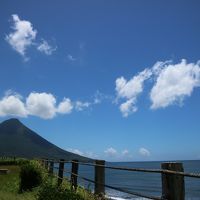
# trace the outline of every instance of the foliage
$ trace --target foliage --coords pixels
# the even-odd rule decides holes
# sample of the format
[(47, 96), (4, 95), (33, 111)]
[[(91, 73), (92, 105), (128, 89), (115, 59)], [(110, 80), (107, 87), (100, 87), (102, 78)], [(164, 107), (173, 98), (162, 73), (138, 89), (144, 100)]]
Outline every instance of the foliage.
[(0, 165), (10, 165), (8, 166), (15, 165), (22, 165), (29, 162), (29, 160), (21, 158), (13, 158), (15, 157), (11, 158), (7, 157), (9, 158), (0, 158)]
[(85, 200), (79, 196), (79, 195), (75, 193), (70, 190), (66, 189), (63, 187), (62, 186), (58, 187), (57, 186), (56, 184), (49, 180), (43, 184), (40, 189), (38, 193), (38, 200), (64, 200), (68, 199), (73, 200)]
[(20, 192), (27, 191), (27, 190), (31, 190), (36, 187), (43, 183), (46, 177), (46, 172), (42, 166), (36, 161), (30, 161), (26, 163), (25, 163), (21, 166), (20, 177)]
[(51, 178), (47, 180), (49, 181), (44, 182), (40, 188), (37, 195), (37, 200), (95, 200), (99, 199), (97, 198), (91, 193), (84, 189), (80, 187), (78, 187), (77, 191), (71, 190), (71, 186), (69, 182), (65, 180), (63, 180), (63, 182), (58, 188), (57, 183), (55, 178)]

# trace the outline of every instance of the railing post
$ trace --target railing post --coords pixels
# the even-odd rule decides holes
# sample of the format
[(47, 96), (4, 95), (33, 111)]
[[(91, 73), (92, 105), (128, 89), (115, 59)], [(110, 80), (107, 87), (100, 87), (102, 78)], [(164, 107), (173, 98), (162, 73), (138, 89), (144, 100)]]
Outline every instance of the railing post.
[[(184, 176), (176, 175), (172, 174), (162, 173), (162, 196), (164, 199), (175, 200), (184, 200), (185, 198), (185, 191)], [(169, 170), (181, 172), (185, 172), (184, 171), (182, 163), (170, 162), (168, 163), (162, 163), (161, 166), (163, 170)]]
[(53, 175), (54, 162), (52, 161), (50, 161), (49, 170), (49, 175)]
[(60, 186), (62, 182), (63, 178), (64, 166), (64, 159), (60, 159), (59, 165), (58, 176), (58, 186)]
[(75, 175), (78, 175), (78, 166), (79, 168), (78, 160), (74, 160), (72, 161), (71, 174), (72, 172), (71, 177), (71, 188), (73, 191), (73, 188), (76, 192), (77, 186), (77, 176)]
[[(95, 167), (95, 194), (100, 195), (104, 195), (105, 193), (105, 186), (104, 188), (105, 180), (105, 169), (104, 167), (96, 166)], [(95, 163), (97, 165), (101, 165), (105, 166), (105, 161), (103, 160), (96, 160)]]

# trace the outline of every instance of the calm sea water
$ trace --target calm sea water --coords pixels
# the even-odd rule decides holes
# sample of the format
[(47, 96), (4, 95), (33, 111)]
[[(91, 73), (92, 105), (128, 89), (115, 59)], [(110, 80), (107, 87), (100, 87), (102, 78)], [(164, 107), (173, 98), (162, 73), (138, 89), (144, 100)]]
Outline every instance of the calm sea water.
[[(106, 184), (113, 186), (122, 188), (130, 191), (137, 192), (149, 195), (157, 196), (161, 196), (161, 175), (159, 174), (152, 173), (134, 172), (122, 171), (106, 169)], [(190, 178), (186, 177), (185, 180), (186, 200), (195, 200), (200, 199), (200, 179), (194, 178)], [(117, 162), (113, 163), (106, 163), (106, 165), (111, 166), (129, 167), (136, 168), (160, 169), (161, 162)], [(139, 199), (143, 199), (145, 198), (140, 198), (110, 189), (106, 189), (106, 195), (115, 199), (135, 199), (133, 200)], [(196, 161), (181, 161), (183, 164), (185, 172), (193, 172), (200, 173), (200, 160)], [(79, 175), (94, 180), (94, 167), (86, 166), (79, 166)], [(94, 186), (92, 184), (82, 180), (79, 180), (79, 184), (83, 186), (88, 189), (93, 190)], [(66, 164), (65, 168), (70, 171), (71, 166)], [(67, 173), (66, 176), (70, 176)]]

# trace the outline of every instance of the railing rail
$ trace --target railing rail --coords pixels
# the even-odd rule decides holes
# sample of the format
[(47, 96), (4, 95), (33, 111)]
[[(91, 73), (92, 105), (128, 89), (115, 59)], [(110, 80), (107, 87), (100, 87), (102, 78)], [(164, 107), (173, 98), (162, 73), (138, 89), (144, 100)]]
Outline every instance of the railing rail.
[[(170, 162), (172, 163), (162, 163), (161, 166), (162, 169), (155, 169), (133, 168), (123, 167), (109, 166), (105, 165), (105, 161), (96, 160), (95, 163), (81, 162), (76, 160), (68, 161), (64, 160), (60, 160), (40, 159), (46, 167), (46, 163), (51, 163), (51, 168), (58, 170), (58, 185), (61, 184), (63, 177), (63, 173), (67, 173), (71, 175), (71, 188), (76, 190), (77, 186), (77, 178), (90, 182), (95, 184), (95, 194), (99, 195), (103, 195), (105, 192), (105, 187), (136, 196), (143, 197), (148, 199), (161, 200), (185, 200), (185, 188), (184, 177), (196, 178), (200, 178), (200, 173), (185, 173), (183, 169), (182, 163)], [(105, 184), (105, 169), (120, 170), (134, 172), (157, 173), (162, 174), (162, 196), (158, 197), (131, 191), (121, 188)], [(83, 165), (95, 167), (95, 175), (94, 180), (89, 179), (89, 178), (78, 175), (78, 165)], [(65, 170), (64, 165), (66, 163), (71, 163), (72, 167), (71, 171)], [(52, 163), (58, 163), (60, 167), (55, 167)], [(52, 170), (51, 173), (52, 175)]]
[[(178, 175), (187, 177), (196, 178), (200, 178), (200, 173), (191, 173), (175, 171), (171, 170), (157, 169), (153, 169), (137, 168), (122, 167), (118, 167), (102, 165), (90, 163), (81, 162), (73, 161), (65, 161), (51, 160), (47, 160), (49, 159), (43, 161), (53, 161), (55, 163), (59, 163), (63, 162), (67, 164), (68, 163), (77, 163), (81, 165), (92, 166), (96, 167), (94, 166), (102, 167), (106, 169), (120, 170), (124, 171), (141, 172), (152, 173), (167, 174)], [(41, 160), (43, 160), (42, 158)]]

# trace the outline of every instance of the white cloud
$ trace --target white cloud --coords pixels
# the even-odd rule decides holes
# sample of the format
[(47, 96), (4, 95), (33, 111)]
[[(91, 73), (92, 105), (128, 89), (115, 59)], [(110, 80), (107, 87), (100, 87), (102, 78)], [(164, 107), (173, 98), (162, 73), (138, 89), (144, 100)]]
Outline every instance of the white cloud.
[(196, 63), (188, 63), (184, 58), (180, 63), (174, 64), (170, 60), (163, 62), (158, 61), (150, 68), (146, 69), (134, 76), (128, 82), (124, 77), (116, 78), (116, 91), (117, 97), (115, 102), (118, 104), (120, 99), (124, 99), (124, 101), (120, 104), (119, 108), (123, 116), (123, 117), (127, 117), (131, 114), (137, 111), (136, 103), (139, 95), (143, 92), (144, 82), (152, 77), (152, 81), (154, 84), (150, 92), (150, 99), (152, 103), (151, 108), (152, 109), (164, 108), (171, 105), (175, 104), (182, 105), (185, 98), (191, 96), (191, 95), (195, 87), (200, 87), (200, 60)]
[(130, 99), (120, 105), (120, 110), (123, 116), (123, 117), (127, 117), (132, 113), (136, 112), (137, 111), (137, 107), (135, 105), (135, 99)]
[(141, 156), (148, 157), (150, 156), (150, 151), (145, 148), (143, 148), (143, 147), (139, 149), (139, 153)]
[(176, 64), (166, 64), (158, 74), (155, 85), (153, 87), (150, 93), (150, 97), (152, 102), (151, 108), (154, 109), (160, 108), (164, 108), (170, 105), (175, 104), (182, 104), (183, 100), (187, 97), (191, 95), (195, 87), (199, 87), (200, 85), (200, 64), (198, 61), (195, 65), (195, 63), (187, 63), (186, 60), (182, 60), (180, 63)]
[(106, 100), (110, 101), (108, 102), (113, 101), (114, 97), (113, 96), (102, 93), (98, 90), (97, 90), (93, 96), (93, 100), (94, 98), (93, 103), (94, 104), (99, 104)]
[(56, 51), (57, 47), (54, 47), (50, 46), (46, 40), (42, 39), (42, 42), (37, 46), (37, 50), (47, 55), (52, 55), (53, 52)]
[(12, 48), (25, 58), (26, 58), (25, 56), (27, 48), (32, 45), (34, 40), (35, 40), (37, 34), (37, 30), (34, 30), (32, 26), (31, 22), (24, 20), (20, 20), (20, 19), (17, 14), (13, 14), (12, 17), (13, 22), (14, 24), (11, 29), (15, 30), (8, 35), (6, 35), (6, 41), (10, 44)]
[(67, 114), (71, 113), (73, 108), (73, 105), (70, 99), (68, 98), (64, 98), (62, 102), (60, 102), (60, 104), (58, 106), (57, 111), (58, 113)]
[(137, 75), (136, 76), (132, 76), (134, 77), (128, 81), (122, 77), (117, 79), (116, 82), (116, 86), (117, 96), (120, 98), (125, 98), (129, 99), (136, 98), (143, 90), (143, 85), (144, 81), (150, 77), (152, 73), (151, 72), (149, 69), (145, 69)]
[(76, 100), (75, 107), (77, 111), (81, 111), (85, 109), (86, 108), (88, 108), (91, 104), (89, 102), (85, 102), (77, 101)]
[(16, 94), (14, 94), (12, 95), (6, 96), (1, 99), (0, 102), (0, 116), (14, 116), (25, 117), (27, 116), (27, 112), (24, 104), (21, 100), (22, 97)]
[(94, 96), (94, 104), (100, 104), (101, 103), (103, 98), (103, 94), (101, 93), (97, 90)]
[(67, 151), (77, 154), (83, 156), (95, 159), (95, 158), (99, 158), (97, 157), (99, 156), (94, 153), (90, 151), (88, 151), (84, 152), (78, 149), (68, 148)]
[(126, 149), (122, 151), (122, 155), (125, 156), (129, 155), (129, 151)]
[(90, 151), (88, 151), (84, 153), (85, 156), (91, 158), (96, 159), (94, 158), (98, 158), (98, 155)]
[(11, 90), (8, 90), (2, 99), (0, 99), (0, 116), (8, 116), (12, 115), (13, 116), (26, 117), (30, 115), (33, 116), (39, 117), (43, 119), (51, 119), (58, 115), (59, 114), (70, 114), (73, 110), (82, 111), (86, 108), (88, 108), (91, 104), (87, 102), (83, 102), (79, 101), (72, 102), (69, 98), (63, 98), (62, 102), (57, 103), (56, 98), (53, 94), (49, 93), (41, 92), (43, 93), (32, 92), (26, 97), (24, 102), (22, 96), (16, 93)]
[(26, 100), (26, 103), (27, 109), (30, 115), (38, 116), (45, 119), (49, 119), (53, 118), (56, 114), (56, 100), (54, 96), (52, 94), (48, 93), (40, 93), (32, 92), (34, 93), (30, 93)]
[(36, 44), (35, 42), (37, 33), (37, 30), (32, 28), (34, 27), (33, 26), (31, 22), (26, 20), (21, 20), (17, 14), (13, 14), (12, 16), (13, 26), (10, 27), (14, 30), (10, 33), (11, 34), (6, 35), (5, 40), (10, 44), (13, 49), (19, 53), (23, 57), (25, 61), (29, 60), (29, 59), (26, 55), (27, 48), (33, 45), (37, 48), (37, 50), (47, 55), (51, 55), (57, 48), (58, 47), (52, 47), (46, 40), (42, 39), (42, 41), (40, 44)]
[(72, 56), (73, 55), (68, 54), (67, 56), (68, 60), (72, 61), (76, 61), (77, 59)]
[(118, 151), (112, 147), (109, 148), (108, 148), (104, 151), (104, 155), (103, 157), (111, 161), (126, 161), (130, 160), (129, 161), (133, 159), (133, 157), (129, 150), (125, 149), (121, 151)]
[(66, 150), (75, 154), (77, 154), (83, 156), (84, 156), (84, 153), (77, 149), (74, 149), (70, 148)]
[(120, 105), (120, 110), (122, 113), (124, 117), (126, 117), (132, 113), (136, 112), (137, 111), (137, 107), (136, 104), (138, 96), (142, 93), (143, 89), (144, 81), (148, 79), (152, 75), (152, 71), (148, 69), (146, 69), (134, 76), (128, 81), (123, 77), (117, 78), (116, 81), (116, 87), (115, 89), (117, 93), (117, 100), (121, 99), (125, 99), (125, 102)]
[(115, 149), (111, 147), (107, 149), (103, 152), (108, 156), (111, 156), (112, 157), (117, 155), (117, 150), (115, 150)]

